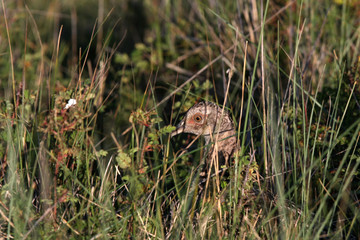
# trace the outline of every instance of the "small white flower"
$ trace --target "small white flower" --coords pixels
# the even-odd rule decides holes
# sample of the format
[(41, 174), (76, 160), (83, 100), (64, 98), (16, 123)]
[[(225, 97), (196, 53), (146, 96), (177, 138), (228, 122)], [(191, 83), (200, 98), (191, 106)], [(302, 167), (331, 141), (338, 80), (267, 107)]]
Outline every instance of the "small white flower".
[(67, 104), (64, 109), (68, 109), (72, 106), (76, 105), (76, 103), (77, 103), (75, 99), (69, 99), (68, 103)]

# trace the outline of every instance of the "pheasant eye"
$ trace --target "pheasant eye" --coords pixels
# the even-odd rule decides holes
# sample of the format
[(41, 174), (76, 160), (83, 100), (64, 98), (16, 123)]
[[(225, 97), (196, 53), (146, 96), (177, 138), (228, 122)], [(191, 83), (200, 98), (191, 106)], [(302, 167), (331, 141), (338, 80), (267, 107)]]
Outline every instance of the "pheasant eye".
[(193, 118), (195, 122), (200, 123), (202, 120), (203, 119), (201, 115), (199, 114), (195, 114)]

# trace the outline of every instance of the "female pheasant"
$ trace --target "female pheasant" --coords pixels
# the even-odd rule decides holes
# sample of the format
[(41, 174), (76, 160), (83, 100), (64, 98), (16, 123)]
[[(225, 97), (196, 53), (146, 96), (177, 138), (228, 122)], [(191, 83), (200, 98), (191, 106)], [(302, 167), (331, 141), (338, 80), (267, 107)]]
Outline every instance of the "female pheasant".
[(236, 148), (236, 138), (234, 124), (228, 112), (224, 110), (214, 103), (210, 102), (199, 102), (189, 109), (185, 115), (185, 116), (176, 127), (176, 130), (171, 133), (171, 137), (181, 133), (188, 133), (204, 136), (206, 146), (213, 142), (207, 156), (211, 157), (214, 150), (216, 151), (224, 157), (226, 164), (228, 159), (232, 156)]
[[(219, 159), (221, 159), (220, 154), (227, 165), (229, 159), (237, 149), (237, 140), (234, 125), (229, 113), (214, 103), (210, 102), (201, 102), (196, 104), (187, 111), (184, 117), (176, 127), (176, 130), (171, 133), (171, 138), (181, 133), (189, 133), (204, 137), (205, 139), (206, 146), (210, 148), (207, 155), (205, 171), (201, 172), (200, 176), (204, 177), (209, 169), (209, 163), (216, 154), (219, 154)], [(272, 206), (274, 203), (281, 208), (287, 209), (293, 214), (301, 214), (301, 209), (297, 208), (294, 204), (289, 201), (282, 202), (283, 206), (277, 201), (278, 197), (273, 195), (270, 191), (261, 192), (251, 184), (258, 181), (257, 176), (246, 174), (245, 179), (251, 183), (247, 185), (243, 185), (242, 192), (240, 196), (240, 202), (245, 206), (254, 203), (257, 198), (264, 199), (263, 204)], [(201, 193), (204, 186), (199, 185)], [(247, 167), (257, 166), (256, 162), (251, 164), (255, 164)], [(261, 203), (261, 201), (257, 201), (257, 203)]]

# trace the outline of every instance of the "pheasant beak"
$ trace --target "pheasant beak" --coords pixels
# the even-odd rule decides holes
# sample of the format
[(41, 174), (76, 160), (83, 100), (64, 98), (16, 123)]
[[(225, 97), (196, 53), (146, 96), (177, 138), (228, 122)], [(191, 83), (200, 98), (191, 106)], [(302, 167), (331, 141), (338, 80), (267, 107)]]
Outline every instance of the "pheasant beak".
[(184, 119), (176, 126), (176, 130), (174, 130), (171, 134), (171, 138), (179, 134), (184, 132), (185, 126), (184, 122), (185, 123)]

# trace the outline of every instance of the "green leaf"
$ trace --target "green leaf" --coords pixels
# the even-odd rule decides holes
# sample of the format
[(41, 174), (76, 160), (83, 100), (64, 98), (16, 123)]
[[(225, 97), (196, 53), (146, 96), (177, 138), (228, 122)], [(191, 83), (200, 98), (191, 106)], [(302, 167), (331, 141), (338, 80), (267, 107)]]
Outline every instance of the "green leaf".
[(172, 132), (176, 129), (176, 127), (171, 125), (167, 125), (169, 126), (166, 126), (160, 129), (159, 132), (160, 135), (168, 134)]
[(131, 166), (131, 159), (129, 155), (121, 150), (118, 150), (118, 155), (116, 156), (116, 160), (120, 168), (125, 169), (130, 168)]
[(129, 54), (116, 54), (114, 61), (117, 63), (123, 64), (127, 64), (130, 63), (130, 59), (128, 55)]
[(101, 149), (101, 150), (97, 152), (97, 156), (99, 157), (103, 157), (107, 156), (108, 152), (104, 150)]

